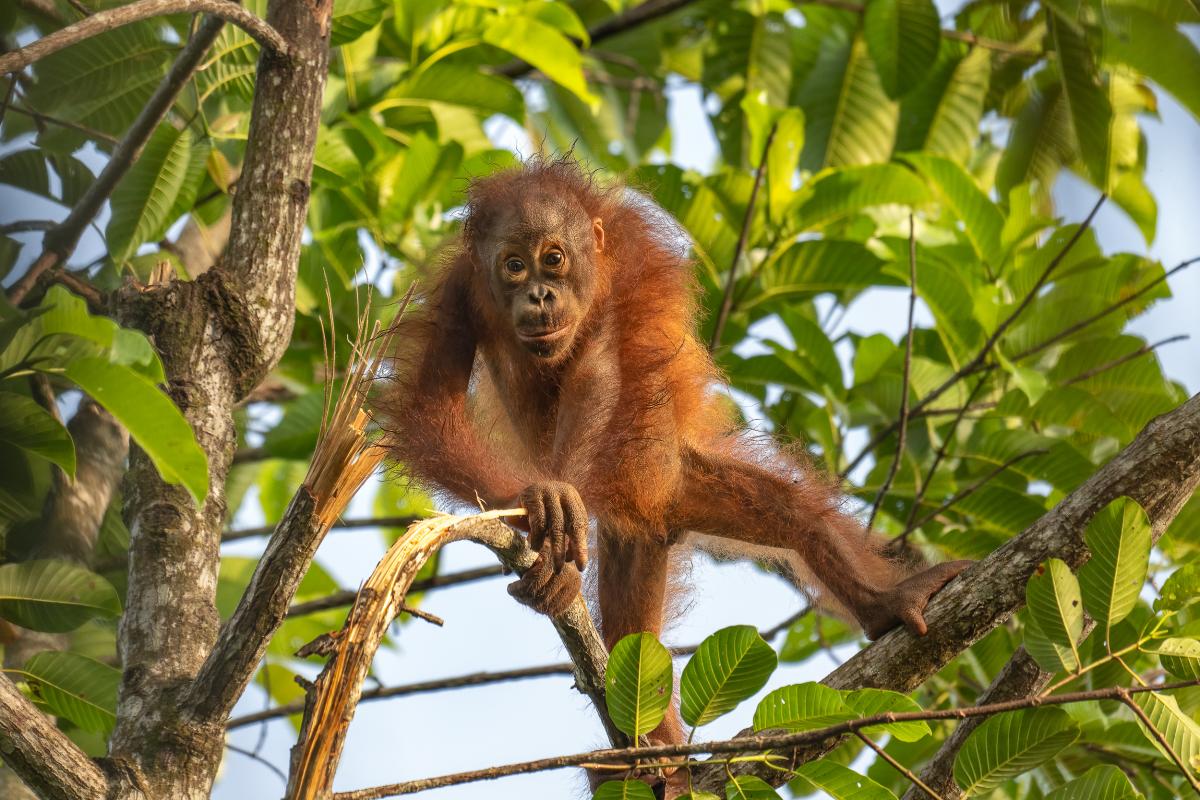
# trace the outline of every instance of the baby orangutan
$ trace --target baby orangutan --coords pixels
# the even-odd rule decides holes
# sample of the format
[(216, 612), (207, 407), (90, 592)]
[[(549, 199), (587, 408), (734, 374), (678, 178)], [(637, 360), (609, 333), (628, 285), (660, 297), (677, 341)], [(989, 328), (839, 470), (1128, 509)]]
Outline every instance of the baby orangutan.
[[(580, 571), (587, 567), (589, 517), (597, 520), (597, 578), (601, 632), (609, 649), (630, 632), (661, 632), (669, 593), (670, 549), (694, 533), (729, 539), (757, 557), (768, 553), (802, 571), (812, 593), (847, 612), (872, 639), (901, 624), (919, 636), (927, 632), (923, 612), (929, 599), (970, 562), (945, 563), (910, 575), (882, 555), (880, 543), (841, 510), (838, 490), (773, 445), (754, 442), (737, 428), (718, 389), (722, 378), (696, 335), (697, 291), (676, 225), (653, 205), (619, 187), (600, 188), (570, 160), (537, 160), (478, 181), (470, 187), (461, 243), (432, 279), (403, 327), (394, 388), (381, 403), (397, 459), (418, 479), (467, 503), (499, 508), (521, 505), (537, 561), (508, 591), (521, 602), (552, 616), (565, 610), (581, 587)], [(649, 737), (658, 743), (684, 740), (676, 713)]]

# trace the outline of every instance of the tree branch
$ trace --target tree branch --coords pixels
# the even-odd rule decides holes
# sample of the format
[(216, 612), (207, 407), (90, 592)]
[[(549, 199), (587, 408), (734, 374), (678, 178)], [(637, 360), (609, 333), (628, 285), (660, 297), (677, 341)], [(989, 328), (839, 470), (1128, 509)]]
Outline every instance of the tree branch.
[[(496, 565), (433, 576), (414, 582), (408, 591), (409, 595), (462, 584), (505, 574), (505, 567)], [(349, 591), (343, 591), (318, 599), (292, 605), (287, 612), (288, 618), (352, 605), (358, 593)]]
[[(592, 46), (607, 39), (669, 14), (690, 4), (696, 0), (650, 0), (598, 24), (589, 29), (589, 39)], [(533, 67), (525, 61), (515, 60), (495, 68), (495, 74), (516, 79), (533, 71)]]
[[(1119, 496), (1130, 496), (1146, 510), (1157, 538), (1200, 484), (1200, 395), (1196, 395), (1178, 408), (1151, 421), (1133, 441), (1050, 511), (935, 595), (925, 613), (930, 633), (920, 639), (899, 628), (857, 654), (822, 681), (835, 689), (882, 688), (908, 693), (1023, 606), (1027, 579), (1049, 557), (1061, 558), (1075, 570), (1090, 557), (1082, 534), (1093, 515)], [(725, 764), (696, 769), (695, 787), (708, 791), (720, 791), (726, 776)], [(732, 770), (753, 774), (774, 785), (781, 783), (781, 776), (760, 764), (737, 764)], [(820, 757), (829, 749), (823, 745), (793, 752), (794, 765)]]
[(138, 0), (132, 3), (97, 12), (73, 24), (44, 36), (25, 47), (18, 48), (0, 56), (0, 75), (21, 70), (43, 58), (67, 47), (122, 26), (155, 17), (175, 14), (204, 13), (236, 24), (265, 48), (278, 55), (286, 55), (287, 44), (280, 34), (263, 20), (244, 8), (229, 0)]
[(213, 17), (205, 20), (184, 48), (164, 78), (114, 150), (99, 175), (88, 187), (65, 219), (46, 234), (43, 240), (43, 252), (7, 293), (12, 304), (19, 304), (33, 288), (43, 273), (66, 262), (74, 251), (83, 232), (96, 216), (121, 180), (138, 157), (153, 132), (174, 103), (179, 93), (196, 71), (225, 24), (223, 19)]
[(42, 800), (95, 800), (106, 796), (108, 789), (107, 778), (100, 768), (22, 694), (7, 676), (0, 674), (0, 748), (5, 766), (11, 768)]
[[(814, 745), (875, 726), (913, 721), (955, 720), (987, 716), (1030, 708), (1121, 698), (1121, 693), (1133, 694), (1169, 691), (1197, 686), (1200, 681), (1194, 680), (1162, 685), (1130, 688), (1114, 687), (1042, 697), (1036, 696), (982, 706), (907, 712), (891, 712), (868, 716), (808, 731), (783, 733), (767, 732), (718, 741), (601, 750), (516, 763), (479, 770), (333, 794), (334, 800), (372, 800), (483, 780), (568, 767), (607, 764), (630, 764), (668, 757), (708, 754), (736, 754)], [(776, 785), (788, 780), (789, 772), (775, 769)], [(736, 766), (722, 764), (721, 776), (726, 777), (725, 766)], [(702, 788), (694, 781), (693, 793)]]

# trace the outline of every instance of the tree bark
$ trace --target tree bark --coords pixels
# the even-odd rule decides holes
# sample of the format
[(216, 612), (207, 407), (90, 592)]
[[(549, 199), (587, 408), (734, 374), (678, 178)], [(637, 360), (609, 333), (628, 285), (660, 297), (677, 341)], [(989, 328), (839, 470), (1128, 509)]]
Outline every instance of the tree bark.
[(143, 290), (128, 287), (118, 299), (121, 322), (148, 332), (161, 354), (168, 379), (168, 391), (192, 427), (209, 461), (209, 491), (199, 508), (183, 488), (162, 482), (147, 456), (135, 448), (126, 478), (125, 511), (131, 534), (128, 595), (119, 634), (123, 671), (110, 757), (116, 766), (136, 772), (149, 797), (183, 800), (207, 798), (224, 750), (223, 719), (187, 712), (182, 701), (214, 644), (219, 623), (215, 600), (221, 531), (226, 511), (224, 485), (235, 446), (233, 408), (277, 363), (290, 339), (294, 312), (295, 275), (308, 203), (314, 149), (327, 69), (331, 3), (271, 0), (266, 22), (288, 42), (286, 58), (264, 51), (260, 58), (242, 181), (234, 200), (230, 240), (224, 261), (194, 281), (177, 281)]

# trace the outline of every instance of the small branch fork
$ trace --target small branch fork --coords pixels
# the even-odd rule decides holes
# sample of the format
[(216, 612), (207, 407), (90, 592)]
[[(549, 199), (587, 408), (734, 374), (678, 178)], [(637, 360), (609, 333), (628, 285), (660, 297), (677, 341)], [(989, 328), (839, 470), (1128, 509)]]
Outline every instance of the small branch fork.
[(890, 712), (847, 721), (813, 730), (797, 732), (768, 732), (719, 741), (609, 749), (514, 763), (490, 768), (333, 794), (334, 800), (373, 800), (495, 778), (576, 766), (609, 765), (635, 766), (635, 762), (667, 757), (712, 754), (734, 754), (786, 749), (819, 743), (847, 734), (855, 734), (870, 727), (901, 722), (959, 720), (1038, 707), (1111, 699), (1123, 701), (1123, 695), (1176, 690), (1200, 685), (1200, 679), (1176, 683), (1132, 688), (1116, 687), (1048, 696), (1034, 696), (979, 706), (909, 712)]
[(25, 47), (18, 48), (0, 56), (0, 75), (18, 71), (55, 52), (110, 30), (150, 18), (174, 14), (203, 13), (226, 20), (240, 27), (264, 47), (279, 57), (287, 55), (287, 43), (280, 34), (263, 20), (236, 3), (225, 0), (138, 0), (132, 3), (97, 12), (73, 24), (44, 36)]

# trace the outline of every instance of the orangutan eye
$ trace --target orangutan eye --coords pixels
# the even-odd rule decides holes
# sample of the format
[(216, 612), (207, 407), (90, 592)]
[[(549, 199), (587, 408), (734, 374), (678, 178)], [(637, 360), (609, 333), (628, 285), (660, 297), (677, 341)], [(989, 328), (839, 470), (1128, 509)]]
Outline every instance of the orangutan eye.
[(543, 262), (546, 266), (553, 267), (560, 266), (563, 262), (563, 253), (556, 251), (552, 251), (544, 255)]
[(521, 274), (525, 268), (523, 263), (520, 259), (512, 258), (505, 261), (505, 269), (508, 274), (513, 276)]

